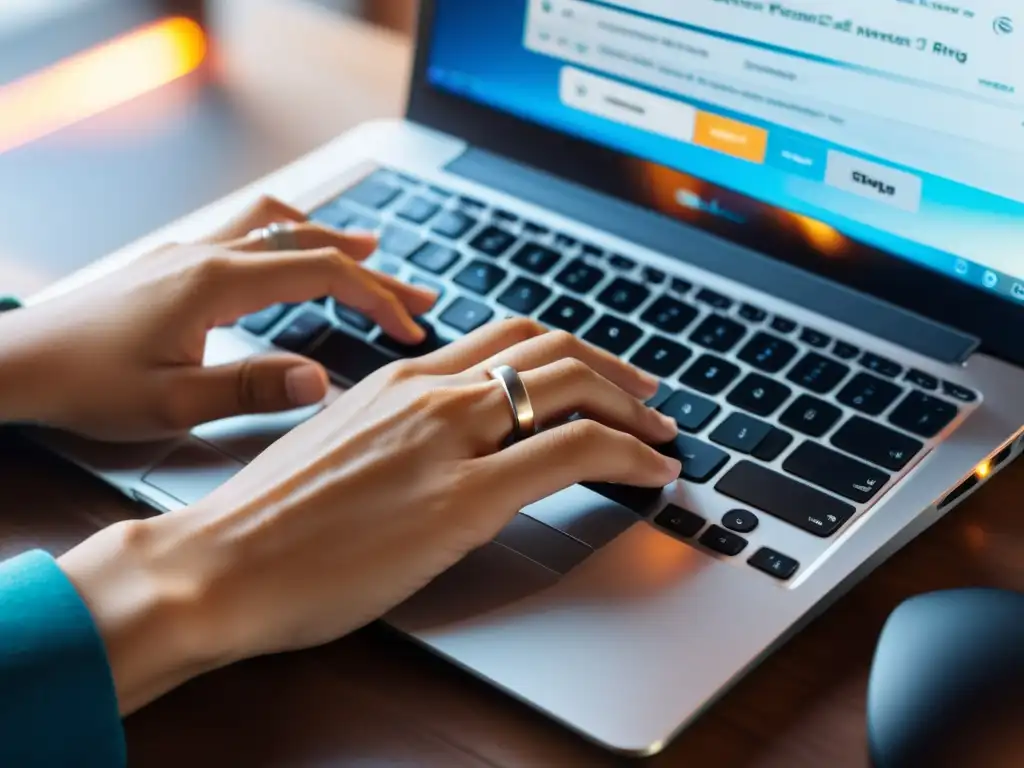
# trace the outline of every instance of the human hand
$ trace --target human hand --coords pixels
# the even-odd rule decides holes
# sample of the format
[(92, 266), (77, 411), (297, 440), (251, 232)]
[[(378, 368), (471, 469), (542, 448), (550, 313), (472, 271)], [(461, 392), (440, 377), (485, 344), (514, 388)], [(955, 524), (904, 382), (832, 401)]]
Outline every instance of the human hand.
[[(251, 656), (309, 647), (331, 641), (386, 613), (474, 549), (490, 541), (522, 507), (578, 482), (596, 481), (660, 488), (679, 477), (680, 464), (646, 445), (669, 442), (677, 433), (676, 423), (642, 404), (658, 388), (656, 380), (563, 332), (548, 333), (532, 321), (516, 320), (490, 326), (423, 358), (391, 364), (349, 391), (323, 412), (282, 438), (231, 480), (192, 508), (149, 520), (126, 523), (104, 530), (60, 559), (60, 563), (90, 607), (107, 646), (122, 711), (129, 712), (201, 672)], [(501, 363), (519, 370), (540, 424), (550, 428), (501, 450), (514, 422), (504, 391), (487, 373)], [(565, 422), (576, 412), (587, 418)]]
[(374, 237), (344, 234), (309, 223), (298, 224), (293, 232), (301, 251), (267, 253), (261, 240), (248, 234), (273, 222), (303, 222), (303, 215), (279, 202), (266, 198), (204, 244), (166, 246), (73, 293), (0, 317), (0, 421), (27, 421), (65, 429), (93, 438), (131, 441), (163, 438), (212, 420), (240, 414), (285, 410), (315, 404), (326, 396), (329, 379), (319, 365), (295, 355), (270, 354), (219, 367), (202, 366), (208, 331), (275, 303), (300, 302), (327, 295), (372, 317), (393, 337), (415, 344), (424, 332), (412, 318), (430, 309), (436, 298), (433, 292), (409, 286), (358, 264), (377, 248)]

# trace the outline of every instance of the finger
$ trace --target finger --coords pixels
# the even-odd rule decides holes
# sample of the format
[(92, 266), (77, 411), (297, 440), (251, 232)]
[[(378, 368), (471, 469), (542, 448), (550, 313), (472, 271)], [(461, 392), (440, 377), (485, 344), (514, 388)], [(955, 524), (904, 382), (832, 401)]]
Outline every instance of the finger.
[[(387, 335), (404, 342), (419, 343), (425, 335), (422, 327), (415, 322), (410, 311), (395, 294), (386, 289), (372, 274), (335, 249), (322, 249), (257, 255), (235, 254), (212, 260), (205, 264), (204, 288), (215, 295), (218, 302), (212, 324), (221, 325), (276, 303), (298, 303), (324, 296), (330, 296), (376, 321)], [(431, 292), (423, 291), (425, 297), (432, 296)]]
[(463, 372), (504, 350), (547, 332), (545, 327), (534, 321), (523, 317), (487, 324), (457, 341), (421, 358), (417, 362), (424, 370), (436, 375), (449, 375)]
[(498, 453), (472, 460), (473, 475), (493, 503), (493, 507), (503, 511), (518, 510), (577, 483), (586, 482), (606, 482), (653, 488), (668, 485), (679, 477), (681, 469), (680, 461), (662, 455), (635, 437), (590, 420), (582, 420), (569, 423), (517, 443)]
[[(620, 431), (629, 433), (649, 443), (664, 444), (675, 438), (678, 428), (675, 421), (645, 406), (642, 402), (598, 374), (579, 360), (567, 358), (521, 374), (522, 383), (528, 393), (538, 426), (557, 424), (576, 412)], [(485, 430), (488, 444), (499, 445), (513, 431), (514, 423), (511, 409), (501, 384), (495, 383), (491, 412), (495, 415), (481, 422), (481, 428)]]
[(474, 372), (485, 375), (498, 365), (508, 365), (521, 373), (563, 359), (577, 359), (636, 398), (645, 400), (657, 392), (658, 380), (605, 351), (584, 342), (564, 331), (553, 331), (530, 339), (497, 353), (476, 366)]
[(359, 267), (363, 270), (387, 290), (394, 294), (414, 316), (420, 316), (430, 310), (436, 303), (439, 296), (438, 292), (423, 286), (413, 286), (389, 275), (361, 266)]
[(224, 366), (182, 369), (170, 378), (166, 402), (170, 404), (170, 424), (176, 428), (185, 429), (208, 422), (239, 415), (277, 412), (314, 405), (323, 401), (329, 390), (327, 373), (318, 365), (303, 358), (291, 355), (269, 355), (250, 358)]
[(272, 223), (279, 222), (304, 222), (307, 218), (302, 212), (272, 197), (264, 196), (234, 219), (224, 226), (199, 242), (213, 244), (234, 240), (241, 238), (256, 229), (268, 226)]
[[(376, 237), (370, 234), (347, 234), (310, 222), (292, 225), (288, 233), (293, 245), (287, 250), (306, 250), (328, 248), (334, 248), (345, 253), (356, 261), (361, 261), (373, 254), (377, 247), (378, 242)], [(250, 230), (243, 236), (223, 243), (222, 246), (230, 250), (245, 252), (268, 252), (267, 241), (261, 237), (258, 230)]]

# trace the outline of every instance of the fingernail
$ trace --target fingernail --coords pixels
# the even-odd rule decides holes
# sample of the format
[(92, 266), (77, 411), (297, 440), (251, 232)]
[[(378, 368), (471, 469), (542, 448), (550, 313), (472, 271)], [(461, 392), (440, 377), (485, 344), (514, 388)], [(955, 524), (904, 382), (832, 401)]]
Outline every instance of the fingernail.
[(293, 406), (299, 407), (316, 404), (325, 397), (327, 388), (323, 373), (316, 365), (302, 365), (289, 369), (285, 376), (285, 386), (288, 399)]
[(671, 472), (676, 477), (680, 477), (682, 470), (682, 465), (680, 461), (676, 459), (668, 457), (662, 457), (664, 466), (667, 472)]
[(667, 416), (656, 411), (654, 411), (658, 416), (662, 424), (665, 426), (666, 430), (670, 430), (674, 433), (677, 429), (677, 423), (675, 419), (671, 417)]
[(660, 382), (660, 380), (656, 377), (643, 371), (639, 371), (641, 380), (651, 388), (656, 390)]

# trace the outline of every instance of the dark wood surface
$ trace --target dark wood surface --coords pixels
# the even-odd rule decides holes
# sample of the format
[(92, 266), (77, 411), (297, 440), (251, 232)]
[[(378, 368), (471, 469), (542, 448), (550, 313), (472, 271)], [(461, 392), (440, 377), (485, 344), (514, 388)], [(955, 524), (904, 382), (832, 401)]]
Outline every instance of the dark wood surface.
[[(127, 732), (132, 766), (388, 766), (607, 766), (628, 763), (605, 753), (378, 625), (313, 651), (251, 661), (195, 680), (127, 720)], [(886, 563), (739, 684), (662, 754), (645, 762), (651, 766), (865, 767), (865, 695), (873, 645), (888, 613), (907, 597), (934, 589), (986, 585), (1024, 589), (1024, 528), (1020, 506), (1024, 493), (1024, 462), (1006, 469), (968, 501)], [(10, 434), (0, 435), (0, 558), (37, 546), (58, 554), (101, 527), (119, 519), (148, 513), (91, 477)]]

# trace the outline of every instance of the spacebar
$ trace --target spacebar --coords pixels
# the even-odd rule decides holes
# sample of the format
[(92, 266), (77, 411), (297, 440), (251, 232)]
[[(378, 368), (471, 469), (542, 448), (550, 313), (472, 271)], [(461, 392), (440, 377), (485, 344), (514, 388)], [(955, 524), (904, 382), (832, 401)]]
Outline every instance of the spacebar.
[(855, 507), (797, 481), (749, 461), (740, 461), (716, 484), (716, 490), (743, 503), (759, 509), (820, 537), (827, 537), (833, 534), (854, 515)]
[(313, 349), (304, 354), (323, 365), (330, 373), (339, 378), (345, 383), (354, 385), (381, 368), (398, 359), (363, 340), (335, 329)]

